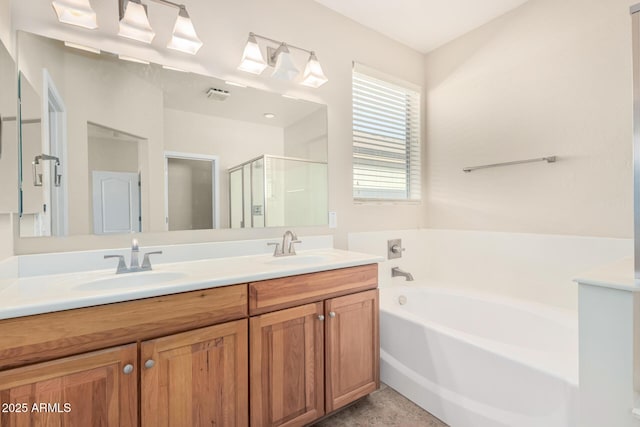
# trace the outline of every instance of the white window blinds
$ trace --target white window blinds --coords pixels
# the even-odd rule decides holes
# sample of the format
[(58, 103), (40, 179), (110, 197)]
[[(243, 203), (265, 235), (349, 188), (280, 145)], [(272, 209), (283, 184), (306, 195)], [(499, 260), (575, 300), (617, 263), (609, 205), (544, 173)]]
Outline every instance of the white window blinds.
[(375, 78), (354, 68), (352, 79), (353, 127), (353, 199), (396, 200), (420, 200), (420, 91)]

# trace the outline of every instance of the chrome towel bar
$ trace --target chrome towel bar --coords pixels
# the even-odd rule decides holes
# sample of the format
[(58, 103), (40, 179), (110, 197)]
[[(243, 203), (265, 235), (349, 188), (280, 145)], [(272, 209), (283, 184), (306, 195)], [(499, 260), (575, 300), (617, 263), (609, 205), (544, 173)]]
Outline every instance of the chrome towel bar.
[(507, 162), (484, 165), (479, 166), (467, 167), (462, 170), (465, 172), (470, 172), (474, 170), (490, 168), (504, 166), (514, 165), (528, 163), (544, 161), (551, 163), (556, 162), (557, 156), (548, 156), (539, 158), (523, 160)]

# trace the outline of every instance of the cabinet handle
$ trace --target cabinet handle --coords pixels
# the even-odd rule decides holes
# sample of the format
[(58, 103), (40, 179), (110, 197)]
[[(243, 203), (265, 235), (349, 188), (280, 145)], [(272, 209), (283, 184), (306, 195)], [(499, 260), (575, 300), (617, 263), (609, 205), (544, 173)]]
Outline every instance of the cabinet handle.
[(319, 315), (318, 316), (318, 320), (323, 321), (325, 320), (325, 316), (321, 314)]
[(126, 364), (123, 369), (123, 373), (129, 375), (127, 374), (131, 374), (134, 370), (134, 368), (132, 364)]
[(336, 314), (335, 312), (331, 311), (329, 313), (329, 317), (331, 318), (335, 318)]
[(150, 359), (145, 362), (145, 368), (150, 369), (155, 365), (155, 361), (152, 359)]

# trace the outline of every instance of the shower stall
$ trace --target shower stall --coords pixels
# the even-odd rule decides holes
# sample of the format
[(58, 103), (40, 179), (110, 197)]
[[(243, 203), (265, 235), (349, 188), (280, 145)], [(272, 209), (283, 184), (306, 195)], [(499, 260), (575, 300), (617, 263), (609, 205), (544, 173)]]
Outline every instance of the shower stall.
[(228, 169), (229, 179), (230, 228), (253, 228), (287, 226), (310, 226), (327, 224), (328, 201), (327, 196), (327, 163), (304, 159), (267, 155), (262, 155)]

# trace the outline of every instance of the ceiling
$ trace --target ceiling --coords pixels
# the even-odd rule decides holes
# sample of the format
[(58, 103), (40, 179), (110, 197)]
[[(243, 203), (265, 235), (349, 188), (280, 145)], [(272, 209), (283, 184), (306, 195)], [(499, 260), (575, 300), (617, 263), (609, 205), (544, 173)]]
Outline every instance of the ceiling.
[(314, 0), (319, 3), (359, 23), (421, 52), (426, 53), (437, 48), (513, 9), (527, 2), (527, 0), (363, 0)]

